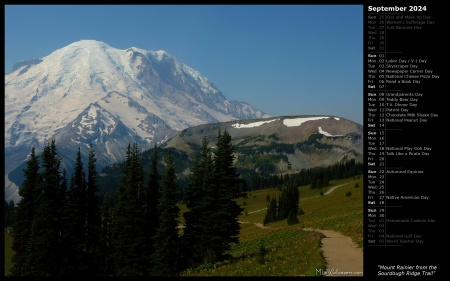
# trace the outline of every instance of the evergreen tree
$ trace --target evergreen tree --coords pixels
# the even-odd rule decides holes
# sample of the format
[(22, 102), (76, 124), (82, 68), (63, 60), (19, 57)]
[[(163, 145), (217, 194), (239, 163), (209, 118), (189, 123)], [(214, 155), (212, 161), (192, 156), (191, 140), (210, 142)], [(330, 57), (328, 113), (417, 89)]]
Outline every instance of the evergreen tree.
[(72, 276), (77, 276), (81, 274), (81, 272), (86, 270), (84, 267), (85, 252), (86, 230), (86, 186), (85, 175), (81, 158), (81, 152), (79, 147), (78, 149), (74, 172), (71, 177), (69, 189), (67, 194), (67, 198), (65, 206), (66, 219), (65, 224), (65, 257), (63, 266), (65, 271)]
[(143, 276), (147, 275), (147, 268), (144, 255), (145, 249), (141, 246), (145, 244), (144, 221), (144, 200), (143, 196), (144, 178), (141, 161), (138, 152), (138, 147), (135, 143), (132, 148), (130, 143), (127, 148), (127, 154), (123, 169), (123, 176), (119, 191), (119, 201), (116, 207), (115, 214), (115, 225), (113, 242), (114, 252), (113, 254), (115, 273), (120, 276)]
[(292, 181), (288, 183), (288, 186), (283, 187), (279, 200), (279, 204), (278, 211), (277, 220), (282, 220), (288, 218), (288, 224), (291, 224), (298, 222), (297, 216), (299, 209), (299, 191), (297, 186), (296, 186), (294, 181)]
[(63, 250), (61, 238), (64, 235), (62, 227), (62, 217), (65, 192), (65, 181), (59, 169), (61, 160), (56, 151), (55, 141), (53, 139), (51, 143), (45, 146), (42, 156), (43, 163), (42, 180), (42, 193), (37, 197), (35, 214), (31, 229), (31, 236), (29, 240), (27, 259), (24, 268), (24, 275), (37, 276), (56, 276), (64, 274), (60, 269), (60, 263), (63, 256)]
[(14, 218), (15, 204), (13, 200), (10, 200), (9, 204), (5, 199), (5, 218), (4, 225), (5, 227), (9, 227), (13, 225), (14, 223)]
[(288, 193), (289, 199), (289, 212), (292, 212), (295, 217), (297, 216), (299, 209), (299, 197), (300, 199), (299, 191), (298, 187), (294, 184), (296, 183), (292, 183), (289, 187)]
[(35, 153), (35, 148), (32, 146), (31, 154), (27, 162), (27, 166), (24, 172), (25, 179), (19, 191), (21, 198), (20, 202), (17, 205), (15, 215), (15, 221), (12, 234), (13, 238), (12, 249), (14, 253), (12, 258), (13, 268), (11, 269), (12, 275), (19, 276), (25, 275), (24, 269), (27, 259), (27, 247), (31, 237), (31, 231), (34, 215), (36, 211), (36, 207), (37, 199), (41, 192), (41, 178), (39, 172), (39, 160)]
[(100, 247), (101, 256), (100, 257), (97, 264), (99, 269), (99, 275), (108, 276), (114, 276), (114, 264), (112, 255), (113, 251), (112, 240), (112, 235), (114, 227), (114, 219), (113, 210), (111, 209), (109, 196), (105, 196), (102, 204), (101, 219)]
[(261, 239), (259, 249), (257, 257), (257, 260), (258, 264), (265, 264), (265, 257), (268, 252), (268, 250), (264, 245), (263, 239), (262, 241)]
[(208, 141), (206, 136), (203, 137), (200, 156), (196, 156), (192, 170), (191, 180), (186, 191), (186, 205), (189, 210), (184, 213), (185, 225), (183, 235), (183, 241), (184, 249), (183, 258), (186, 262), (185, 266), (189, 267), (203, 262), (208, 249), (210, 237), (209, 230), (215, 222), (212, 220), (208, 220), (207, 215), (215, 209), (215, 193), (210, 190), (214, 187), (213, 183), (214, 179), (212, 172), (213, 168), (213, 163), (211, 151), (208, 147)]
[(98, 275), (98, 267), (99, 259), (101, 255), (100, 250), (101, 215), (100, 210), (100, 200), (98, 195), (97, 178), (97, 172), (95, 164), (97, 160), (95, 152), (91, 143), (89, 152), (87, 168), (88, 172), (88, 176), (86, 184), (86, 249), (87, 269), (89, 275)]
[(155, 251), (152, 255), (153, 275), (162, 276), (170, 276), (177, 275), (179, 271), (179, 257), (178, 259), (179, 249), (178, 218), (180, 210), (176, 203), (177, 190), (176, 182), (176, 178), (172, 156), (169, 152), (166, 162), (166, 170), (163, 179), (163, 184), (161, 192), (161, 196), (158, 203), (159, 221), (159, 226), (154, 237), (155, 245)]
[(144, 245), (145, 249), (145, 254), (143, 256), (147, 258), (146, 262), (149, 273), (152, 267), (151, 262), (151, 255), (154, 251), (154, 243), (153, 238), (156, 234), (156, 230), (159, 226), (158, 201), (160, 197), (160, 176), (158, 172), (158, 152), (156, 142), (153, 149), (153, 155), (151, 163), (150, 168), (148, 179), (148, 183), (145, 190), (145, 199), (144, 203), (145, 219), (144, 225), (145, 237), (146, 240)]
[(289, 200), (287, 192), (287, 188), (286, 186), (282, 188), (282, 191), (279, 197), (278, 203), (278, 207), (277, 220), (281, 220), (286, 219), (289, 213)]
[(233, 165), (234, 159), (234, 150), (231, 144), (231, 137), (226, 130), (223, 134), (219, 130), (215, 153), (213, 158), (206, 137), (202, 140), (201, 157), (196, 159), (194, 166), (190, 184), (186, 193), (187, 203), (189, 210), (185, 215), (184, 243), (188, 246), (186, 251), (190, 254), (189, 258), (191, 265), (202, 262), (215, 262), (226, 257), (226, 253), (231, 247), (231, 243), (239, 243), (238, 237), (240, 230), (240, 225), (237, 218), (244, 210), (237, 204), (236, 199), (244, 195), (240, 190), (240, 182), (239, 175)]
[(266, 225), (267, 223), (274, 222), (277, 220), (277, 202), (275, 197), (271, 199), (270, 198), (270, 202), (268, 206), (266, 214), (264, 220), (263, 224)]
[(240, 183), (239, 176), (234, 165), (234, 149), (231, 143), (231, 137), (226, 129), (223, 133), (219, 130), (216, 147), (217, 147), (214, 157), (214, 167), (213, 171), (214, 179), (215, 208), (210, 216), (214, 223), (211, 228), (211, 242), (208, 256), (208, 260), (213, 262), (224, 258), (226, 253), (231, 247), (231, 243), (239, 243), (240, 224), (238, 220), (239, 215), (244, 211), (235, 200), (243, 196), (240, 190)]

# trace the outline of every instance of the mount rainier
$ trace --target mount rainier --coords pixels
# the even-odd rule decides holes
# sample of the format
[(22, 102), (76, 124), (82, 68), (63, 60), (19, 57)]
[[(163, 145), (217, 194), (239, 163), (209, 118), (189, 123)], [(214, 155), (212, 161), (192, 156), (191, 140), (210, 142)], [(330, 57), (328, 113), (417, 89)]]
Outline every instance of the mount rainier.
[(151, 149), (155, 143), (162, 143), (183, 129), (202, 124), (244, 119), (264, 118), (269, 116), (263, 112), (244, 102), (230, 101), (204, 76), (197, 71), (179, 61), (165, 51), (147, 51), (133, 47), (123, 50), (116, 49), (102, 42), (91, 40), (82, 40), (57, 50), (43, 58), (17, 63), (11, 72), (5, 75), (5, 200), (20, 200), (17, 183), (11, 180), (10, 173), (20, 173), (33, 145), (39, 154), (48, 142), (55, 138), (58, 155), (62, 157), (62, 167), (67, 168), (69, 176), (79, 146), (83, 159), (87, 157), (90, 143), (92, 144), (98, 159), (97, 164), (101, 167), (124, 159), (127, 145), (136, 142), (141, 150)]

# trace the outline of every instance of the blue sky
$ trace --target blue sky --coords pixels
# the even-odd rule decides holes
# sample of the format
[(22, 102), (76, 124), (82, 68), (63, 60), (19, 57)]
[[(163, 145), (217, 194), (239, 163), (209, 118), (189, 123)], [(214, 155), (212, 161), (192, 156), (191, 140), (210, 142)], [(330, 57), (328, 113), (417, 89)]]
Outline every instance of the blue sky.
[(247, 102), (272, 116), (309, 115), (333, 115), (349, 119), (363, 125), (363, 5), (137, 5), (5, 5), (5, 73), (9, 72), (16, 62), (31, 58), (41, 58), (76, 41), (87, 39), (102, 41), (117, 49), (135, 47), (147, 50), (164, 50), (207, 77), (228, 99)]

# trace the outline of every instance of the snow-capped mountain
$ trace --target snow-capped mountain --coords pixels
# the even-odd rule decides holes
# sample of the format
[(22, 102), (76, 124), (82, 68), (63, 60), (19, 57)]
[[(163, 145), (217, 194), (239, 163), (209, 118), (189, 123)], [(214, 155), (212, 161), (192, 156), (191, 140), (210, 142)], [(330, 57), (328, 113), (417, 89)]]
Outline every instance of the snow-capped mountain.
[[(102, 42), (91, 40), (82, 40), (55, 51), (46, 57), (16, 64), (13, 70), (5, 76), (5, 200), (17, 200), (17, 188), (10, 180), (8, 174), (25, 162), (33, 144), (38, 152), (51, 140), (55, 138), (58, 154), (72, 162), (80, 146), (83, 157), (87, 155), (89, 143), (94, 146), (100, 166), (123, 160), (127, 144), (136, 142), (142, 150), (153, 148), (154, 143), (163, 142), (183, 129), (201, 124), (234, 120), (269, 117), (268, 115), (246, 103), (228, 100), (207, 78), (164, 51), (148, 51), (134, 47), (123, 50), (116, 49)], [(63, 165), (70, 168), (70, 164), (67, 160)]]

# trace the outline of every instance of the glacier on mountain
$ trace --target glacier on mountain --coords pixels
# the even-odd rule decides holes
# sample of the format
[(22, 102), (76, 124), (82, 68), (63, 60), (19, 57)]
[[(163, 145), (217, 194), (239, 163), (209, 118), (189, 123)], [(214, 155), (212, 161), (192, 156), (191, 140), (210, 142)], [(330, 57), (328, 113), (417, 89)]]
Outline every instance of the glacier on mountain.
[[(244, 102), (230, 101), (204, 76), (198, 71), (181, 62), (164, 50), (148, 51), (134, 47), (123, 50), (114, 48), (103, 42), (92, 40), (81, 40), (53, 52), (45, 57), (17, 64), (11, 73), (5, 74), (5, 187), (5, 198), (10, 198), (13, 193), (10, 181), (17, 183), (9, 178), (8, 174), (23, 164), (33, 145), (38, 153), (50, 139), (55, 139), (58, 152), (66, 158), (74, 158), (79, 146), (83, 157), (87, 157), (89, 144), (93, 144), (99, 159), (97, 165), (102, 166), (124, 159), (124, 152), (127, 144), (136, 142), (142, 150), (153, 148), (154, 143), (162, 143), (177, 132), (189, 127), (201, 124), (234, 120), (269, 117), (267, 114)], [(70, 170), (70, 160), (62, 164)]]

